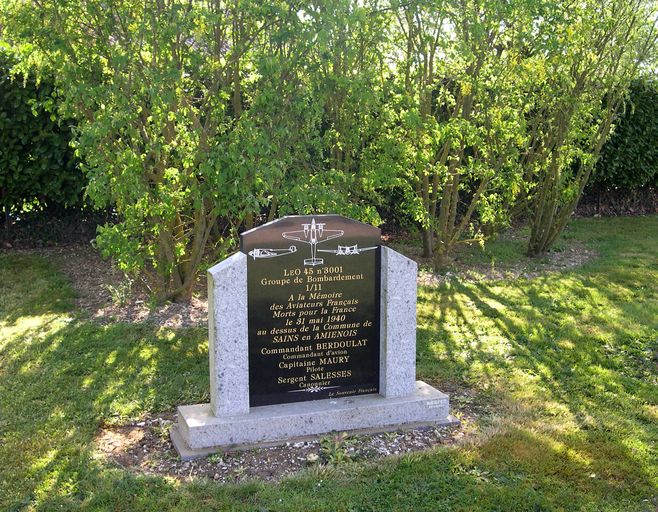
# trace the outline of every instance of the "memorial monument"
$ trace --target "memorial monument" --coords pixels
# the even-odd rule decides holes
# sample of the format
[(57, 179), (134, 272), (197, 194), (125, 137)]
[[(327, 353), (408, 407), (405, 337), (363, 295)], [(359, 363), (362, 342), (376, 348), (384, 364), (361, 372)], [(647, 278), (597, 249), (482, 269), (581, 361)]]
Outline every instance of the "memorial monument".
[(416, 379), (416, 263), (380, 243), (380, 229), (337, 215), (287, 216), (241, 234), (241, 250), (208, 270), (209, 314), (210, 403), (178, 407), (178, 424), (171, 431), (172, 442), (184, 460), (222, 449), (276, 444), (334, 431), (391, 430), (413, 426), (454, 423), (449, 414), (448, 396)]

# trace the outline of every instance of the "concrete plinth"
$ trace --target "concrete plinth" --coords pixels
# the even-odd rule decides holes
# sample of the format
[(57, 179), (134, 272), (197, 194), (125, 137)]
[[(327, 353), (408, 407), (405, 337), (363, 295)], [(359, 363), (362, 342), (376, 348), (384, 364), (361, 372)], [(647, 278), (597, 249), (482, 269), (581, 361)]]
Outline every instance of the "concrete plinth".
[(178, 452), (184, 460), (200, 457), (221, 449), (236, 449), (280, 444), (333, 431), (383, 431), (427, 425), (448, 425), (456, 422), (449, 414), (448, 396), (421, 381), (417, 381), (415, 392), (404, 397), (386, 398), (380, 395), (362, 395), (343, 398), (293, 403), (252, 408), (248, 414), (218, 417), (213, 414), (210, 404), (184, 406), (178, 407), (178, 425), (172, 430), (171, 437)]

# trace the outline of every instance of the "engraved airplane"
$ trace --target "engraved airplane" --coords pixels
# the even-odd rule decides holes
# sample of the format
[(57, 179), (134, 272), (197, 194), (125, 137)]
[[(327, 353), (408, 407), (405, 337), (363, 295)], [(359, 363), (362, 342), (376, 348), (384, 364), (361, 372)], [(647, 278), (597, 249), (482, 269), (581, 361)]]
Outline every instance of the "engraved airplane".
[(308, 243), (311, 247), (311, 258), (304, 259), (304, 265), (311, 266), (322, 265), (325, 260), (316, 257), (317, 251), (317, 245), (332, 239), (343, 236), (344, 230), (331, 230), (325, 229), (326, 223), (316, 223), (314, 217), (311, 222), (302, 224), (303, 230), (283, 232), (282, 236), (287, 239)]
[(281, 249), (263, 248), (256, 248), (247, 253), (254, 258), (272, 258), (294, 253), (297, 251), (296, 246), (292, 245), (288, 248)]
[(337, 249), (318, 249), (318, 252), (332, 253), (339, 256), (357, 255), (361, 253), (367, 251), (374, 250), (378, 247), (373, 246), (364, 248), (359, 248), (358, 245), (348, 246), (344, 246), (338, 245)]

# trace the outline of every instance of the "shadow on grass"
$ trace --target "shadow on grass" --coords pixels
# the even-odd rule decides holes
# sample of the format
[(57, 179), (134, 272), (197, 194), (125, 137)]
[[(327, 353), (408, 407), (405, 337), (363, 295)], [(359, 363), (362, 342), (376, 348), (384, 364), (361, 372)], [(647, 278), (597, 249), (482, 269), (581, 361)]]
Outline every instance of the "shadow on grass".
[(378, 464), (359, 464), (303, 475), (275, 486), (257, 483), (223, 487), (210, 482), (179, 483), (109, 467), (93, 455), (92, 441), (99, 426), (174, 408), (177, 404), (207, 402), (208, 381), (206, 335), (205, 330), (169, 331), (146, 325), (117, 324), (103, 327), (68, 316), (72, 294), (63, 279), (39, 258), (1, 258), (0, 328), (12, 336), (0, 342), (0, 510), (113, 510), (118, 511), (210, 509), (221, 510), (479, 510), (547, 511), (552, 510), (650, 510), (656, 506), (647, 501), (655, 491), (658, 399), (656, 395), (656, 290), (645, 284), (657, 274), (649, 242), (624, 256), (613, 243), (603, 249), (607, 260), (589, 273), (580, 272), (515, 283), (461, 284), (423, 291), (419, 299), (418, 375), (442, 388), (466, 386), (497, 395), (508, 403), (502, 419), (480, 445), (391, 459)]
[[(0, 254), (0, 322), (7, 326), (11, 326), (21, 317), (64, 313), (70, 311), (73, 303), (74, 293), (70, 287), (66, 277), (56, 271), (48, 261), (36, 255), (12, 255)], [(16, 280), (22, 281), (17, 285)]]
[(71, 314), (73, 293), (66, 279), (41, 257), (20, 255), (1, 255), (0, 260), (0, 328), (3, 334), (0, 338), (0, 461), (0, 509), (5, 510), (2, 497), (11, 497), (16, 508), (38, 496), (42, 499), (50, 494), (75, 493), (80, 479), (88, 478), (78, 466), (83, 466), (86, 474), (91, 463), (91, 441), (101, 424), (120, 423), (148, 412), (171, 411), (179, 404), (207, 402), (209, 389), (207, 335), (204, 329), (173, 331), (146, 325), (117, 324), (102, 326), (82, 320)]
[[(177, 332), (159, 331), (147, 326), (116, 325), (104, 327), (76, 320), (60, 319), (29, 329), (2, 348), (0, 374), (3, 389), (0, 411), (4, 419), (0, 459), (9, 462), (0, 471), (0, 508), (10, 510), (188, 510), (192, 507), (225, 510), (416, 510), (508, 510), (518, 502), (525, 505), (515, 510), (551, 510), (551, 498), (540, 493), (517, 471), (492, 472), (481, 469), (469, 453), (444, 450), (390, 460), (383, 466), (360, 464), (303, 475), (275, 486), (257, 483), (229, 486), (197, 481), (182, 485), (167, 479), (134, 474), (107, 465), (93, 454), (93, 437), (100, 425), (109, 422), (122, 422), (148, 411), (170, 410), (179, 403), (193, 403), (207, 400), (207, 355), (202, 331)], [(16, 348), (30, 345), (29, 352)]]
[(1, 383), (0, 412), (3, 441), (0, 445), (0, 458), (14, 462), (1, 479), (0, 492), (11, 496), (28, 481), (34, 482), (28, 496), (58, 494), (69, 488), (74, 489), (83, 475), (76, 466), (91, 464), (91, 441), (102, 424), (121, 423), (146, 413), (173, 410), (177, 405), (207, 401), (209, 389), (207, 339), (203, 330), (190, 330), (176, 333), (149, 326), (119, 325), (101, 326), (68, 318), (46, 321), (37, 328), (28, 328), (0, 350), (0, 377)]
[(649, 272), (653, 261), (649, 257), (644, 266), (625, 265), (623, 260), (599, 267), (590, 276), (573, 273), (515, 282), (467, 284), (455, 281), (446, 286), (424, 290), (420, 307), (419, 349), (426, 356), (418, 361), (422, 377), (438, 378), (449, 386), (464, 385), (481, 390), (497, 388), (507, 402), (506, 411), (517, 409), (523, 412), (510, 418), (480, 448), (481, 456), (496, 468), (517, 469), (542, 480), (555, 479), (586, 489), (603, 500), (607, 495), (621, 497), (630, 492), (648, 499), (654, 494), (658, 478), (656, 460), (658, 395), (655, 388), (658, 383), (658, 328), (655, 291), (645, 285), (656, 280)]

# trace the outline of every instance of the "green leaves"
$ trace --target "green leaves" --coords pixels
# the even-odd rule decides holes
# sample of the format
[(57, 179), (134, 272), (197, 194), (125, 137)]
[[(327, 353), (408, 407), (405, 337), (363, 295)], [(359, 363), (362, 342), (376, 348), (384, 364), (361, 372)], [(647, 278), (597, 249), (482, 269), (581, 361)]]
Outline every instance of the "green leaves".
[(193, 2), (170, 0), (163, 2), (47, 0), (34, 7), (19, 1), (6, 2), (0, 9), (8, 22), (7, 31), (36, 61), (49, 62), (65, 97), (63, 109), (77, 120), (76, 152), (82, 160), (89, 183), (86, 194), (98, 206), (115, 208), (119, 224), (101, 229), (95, 242), (125, 268), (149, 276), (162, 298), (184, 298), (191, 293), (201, 261), (220, 256), (228, 248), (224, 239), (259, 220), (282, 213), (335, 212), (378, 223), (379, 219), (371, 202), (376, 182), (375, 169), (363, 165), (360, 154), (373, 135), (379, 106), (386, 34), (384, 23), (386, 15), (378, 12), (379, 2), (336, 1), (309, 5), (303, 13), (284, 2)]
[(653, 77), (645, 77), (634, 81), (631, 87), (629, 97), (625, 104), (611, 137), (605, 144), (593, 178), (593, 186), (600, 188), (618, 188), (630, 190), (649, 185), (658, 185), (658, 85)]
[(548, 250), (566, 225), (589, 178), (622, 104), (631, 80), (636, 76), (641, 65), (651, 57), (656, 45), (655, 24), (656, 4), (642, 0), (616, 0), (605, 3), (592, 1), (581, 2), (572, 7), (560, 4), (548, 5), (556, 14), (538, 25), (539, 51), (529, 59), (535, 63), (527, 69), (542, 69), (541, 80), (533, 75), (528, 78), (532, 93), (532, 106), (528, 114), (532, 137), (528, 154), (533, 165), (530, 177), (531, 234), (528, 250), (529, 255), (542, 254)]
[(20, 211), (25, 204), (45, 206), (53, 203), (71, 206), (80, 202), (84, 182), (69, 144), (71, 138), (70, 121), (58, 117), (56, 95), (53, 85), (46, 80), (39, 82), (21, 73), (12, 72), (17, 60), (9, 48), (3, 45), (0, 49), (0, 203), (11, 212)]
[(395, 218), (422, 226), (425, 254), (438, 253), (437, 265), (456, 243), (476, 238), (483, 224), (502, 226), (508, 221), (513, 204), (536, 212), (542, 247), (548, 247), (587, 179), (629, 77), (649, 48), (645, 20), (653, 20), (653, 5), (644, 0), (576, 3), (528, 0), (467, 0), (394, 2), (381, 0), (315, 0), (300, 8), (281, 1), (88, 0), (42, 0), (36, 7), (20, 0), (7, 0), (0, 5), (3, 33), (24, 55), (25, 63), (53, 72), (63, 102), (41, 98), (35, 104), (50, 116), (55, 106), (76, 120), (75, 147), (89, 181), (86, 194), (98, 206), (115, 208), (119, 223), (100, 232), (96, 243), (126, 267), (150, 276), (163, 298), (189, 297), (201, 263), (222, 256), (239, 230), (286, 213), (335, 212), (379, 224), (377, 208)]

